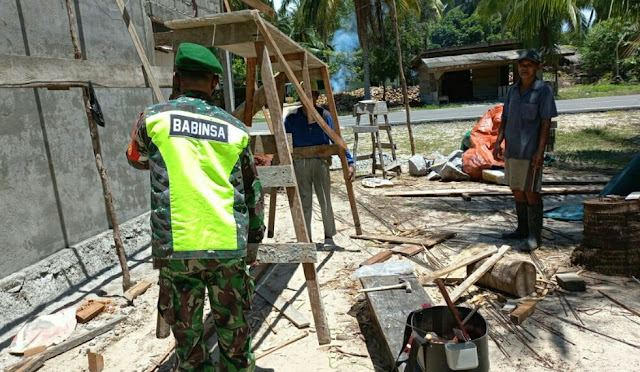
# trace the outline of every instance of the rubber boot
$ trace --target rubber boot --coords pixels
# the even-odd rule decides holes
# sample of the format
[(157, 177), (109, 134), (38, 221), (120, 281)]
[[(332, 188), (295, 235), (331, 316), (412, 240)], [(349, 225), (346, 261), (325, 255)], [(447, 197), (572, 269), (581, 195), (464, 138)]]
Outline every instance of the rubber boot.
[(541, 243), (541, 235), (543, 219), (543, 204), (538, 204), (536, 205), (528, 205), (528, 227), (529, 231), (528, 238), (516, 248), (522, 251), (533, 251), (540, 247)]
[(522, 239), (528, 237), (529, 230), (528, 227), (528, 207), (526, 202), (516, 202), (516, 208), (518, 223), (518, 225), (515, 231), (501, 234), (502, 239)]

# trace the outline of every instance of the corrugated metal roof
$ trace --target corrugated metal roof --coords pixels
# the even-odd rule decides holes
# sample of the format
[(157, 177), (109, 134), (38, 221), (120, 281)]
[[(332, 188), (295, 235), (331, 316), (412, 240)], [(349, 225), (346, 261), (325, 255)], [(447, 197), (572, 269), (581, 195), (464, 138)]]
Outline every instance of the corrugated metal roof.
[[(475, 65), (485, 64), (494, 62), (497, 64), (504, 64), (517, 61), (520, 50), (510, 50), (506, 51), (486, 52), (465, 54), (454, 56), (435, 57), (429, 58), (423, 58), (421, 61), (427, 68), (432, 69), (443, 70), (454, 69), (462, 67), (472, 67)], [(576, 53), (571, 49), (564, 47), (560, 47), (559, 54), (564, 56)]]

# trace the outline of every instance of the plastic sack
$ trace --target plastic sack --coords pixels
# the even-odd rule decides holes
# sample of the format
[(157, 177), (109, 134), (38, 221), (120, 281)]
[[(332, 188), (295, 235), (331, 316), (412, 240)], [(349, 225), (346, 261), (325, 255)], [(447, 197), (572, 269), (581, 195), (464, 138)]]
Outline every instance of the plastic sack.
[(471, 143), (471, 148), (464, 152), (462, 159), (463, 161), (463, 171), (470, 175), (471, 179), (477, 181), (482, 181), (482, 170), (489, 169), (493, 166), (504, 166), (504, 162), (495, 160), (492, 153), (497, 137), (498, 131), (501, 121), (503, 105), (496, 105), (495, 107), (487, 111), (483, 117), (479, 120), (472, 130), (470, 139)]
[(42, 345), (49, 346), (60, 343), (67, 339), (74, 331), (76, 326), (76, 307), (67, 307), (55, 313), (41, 316), (31, 321), (21, 328), (17, 335), (13, 338), (9, 351), (10, 353), (19, 354), (23, 353), (27, 349)]

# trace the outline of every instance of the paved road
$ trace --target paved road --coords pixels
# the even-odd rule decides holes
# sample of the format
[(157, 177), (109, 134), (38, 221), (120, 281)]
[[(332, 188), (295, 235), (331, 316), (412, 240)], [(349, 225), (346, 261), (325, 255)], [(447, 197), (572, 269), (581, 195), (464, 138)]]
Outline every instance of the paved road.
[[(614, 110), (640, 109), (640, 95), (630, 95), (626, 96), (619, 96), (573, 99), (556, 101), (559, 114), (564, 114), (607, 111)], [(476, 120), (483, 116), (486, 111), (495, 105), (476, 105), (464, 107), (424, 110), (411, 110), (411, 120), (412, 124), (416, 124), (432, 122), (459, 121)], [(392, 125), (402, 125), (406, 124), (406, 119), (405, 110), (392, 112), (388, 116), (389, 120)], [(340, 116), (339, 119), (341, 127), (346, 127), (355, 125), (355, 118), (352, 116)], [(266, 123), (255, 123), (252, 132), (264, 131), (268, 131)], [(363, 120), (368, 124), (368, 119)]]

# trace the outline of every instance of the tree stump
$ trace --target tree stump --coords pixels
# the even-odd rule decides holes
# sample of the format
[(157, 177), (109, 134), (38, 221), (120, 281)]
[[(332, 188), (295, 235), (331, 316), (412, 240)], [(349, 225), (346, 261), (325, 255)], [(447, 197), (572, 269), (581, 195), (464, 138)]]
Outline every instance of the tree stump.
[(625, 201), (622, 197), (611, 197), (592, 199), (584, 201), (584, 228), (583, 239), (579, 247), (574, 250), (571, 258), (572, 264), (583, 264), (587, 269), (609, 275), (640, 275), (640, 200)]

